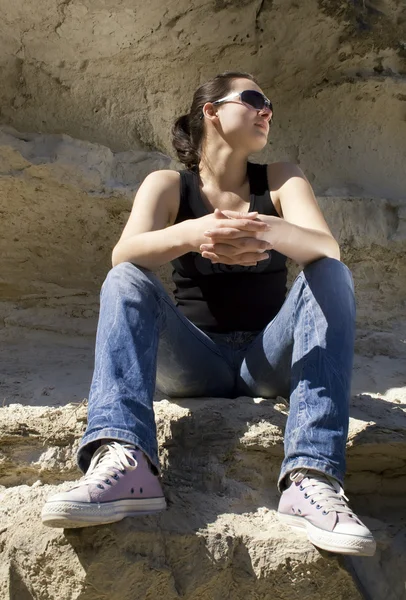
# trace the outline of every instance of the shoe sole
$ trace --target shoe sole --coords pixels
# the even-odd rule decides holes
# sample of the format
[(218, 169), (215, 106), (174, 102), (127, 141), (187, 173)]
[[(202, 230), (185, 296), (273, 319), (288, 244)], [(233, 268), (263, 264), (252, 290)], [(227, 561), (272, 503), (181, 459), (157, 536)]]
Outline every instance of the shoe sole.
[(166, 502), (164, 497), (157, 498), (121, 500), (112, 502), (99, 503), (60, 501), (50, 501), (46, 503), (42, 510), (41, 516), (43, 524), (50, 527), (69, 528), (76, 528), (87, 527), (111, 523), (119, 521), (128, 516), (139, 516), (159, 512), (167, 508)]
[(373, 537), (365, 537), (347, 534), (329, 532), (321, 529), (315, 526), (304, 518), (277, 512), (278, 520), (294, 529), (306, 533), (309, 540), (316, 546), (325, 550), (333, 552), (351, 555), (366, 556), (373, 556), (376, 550), (376, 543)]

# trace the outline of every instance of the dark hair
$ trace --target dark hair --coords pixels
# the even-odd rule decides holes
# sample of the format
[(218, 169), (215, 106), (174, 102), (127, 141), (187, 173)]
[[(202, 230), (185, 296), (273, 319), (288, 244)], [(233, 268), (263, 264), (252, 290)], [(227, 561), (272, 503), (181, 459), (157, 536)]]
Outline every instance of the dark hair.
[(227, 94), (230, 90), (230, 83), (234, 80), (240, 78), (249, 79), (256, 83), (258, 83), (250, 73), (234, 71), (225, 71), (203, 84), (195, 91), (192, 102), (190, 113), (177, 118), (172, 128), (172, 144), (177, 154), (180, 161), (185, 164), (187, 169), (193, 170), (197, 169), (200, 161), (201, 147), (204, 131), (204, 119), (201, 119), (202, 111), (203, 107), (206, 102), (212, 102), (219, 99)]

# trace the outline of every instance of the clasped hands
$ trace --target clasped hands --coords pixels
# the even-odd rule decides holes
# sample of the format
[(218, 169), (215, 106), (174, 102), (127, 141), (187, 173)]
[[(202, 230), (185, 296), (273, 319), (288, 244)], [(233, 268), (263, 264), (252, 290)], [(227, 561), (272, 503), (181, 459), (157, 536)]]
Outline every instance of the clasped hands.
[(220, 210), (216, 208), (214, 212), (215, 226), (205, 231), (203, 235), (207, 237), (207, 241), (200, 245), (200, 250), (203, 257), (211, 260), (212, 263), (219, 263), (231, 265), (256, 266), (258, 262), (268, 259), (267, 251), (274, 247), (272, 243), (266, 239), (266, 235), (272, 228), (270, 224), (257, 218), (259, 212), (243, 213), (227, 210)]

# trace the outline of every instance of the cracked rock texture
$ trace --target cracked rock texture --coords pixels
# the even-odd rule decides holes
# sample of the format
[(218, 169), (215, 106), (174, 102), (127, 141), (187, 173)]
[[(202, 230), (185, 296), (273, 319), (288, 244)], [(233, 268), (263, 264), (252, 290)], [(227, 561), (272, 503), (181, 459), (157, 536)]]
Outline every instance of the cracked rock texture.
[(0, 14), (2, 21), (0, 74), (3, 84), (0, 91), (1, 121), (22, 131), (63, 132), (74, 137), (103, 144), (116, 151), (151, 148), (170, 152), (170, 127), (175, 117), (189, 108), (191, 93), (199, 83), (226, 68), (236, 68), (254, 73), (275, 106), (275, 122), (265, 160), (292, 160), (301, 164), (319, 195), (355, 195), (367, 193), (376, 197), (403, 199), (406, 181), (405, 162), (406, 101), (406, 5), (400, 0), (306, 0), (300, 3), (293, 0), (219, 0), (162, 2), (153, 0), (147, 3), (131, 0), (37, 0), (34, 11), (29, 2), (0, 0)]
[[(295, 2), (278, 0), (143, 3), (124, 0), (76, 0), (25, 2), (0, 0), (0, 212), (1, 218), (0, 331), (0, 600), (155, 600), (162, 597), (195, 600), (354, 599), (405, 600), (406, 519), (404, 510), (406, 487), (406, 258), (406, 6), (398, 0), (337, 2), (333, 0)], [(46, 496), (66, 488), (81, 475), (76, 465), (76, 449), (86, 426), (87, 398), (92, 372), (100, 286), (110, 266), (111, 251), (128, 217), (135, 191), (147, 173), (160, 168), (180, 168), (171, 151), (170, 130), (174, 118), (188, 110), (193, 88), (225, 68), (252, 72), (276, 108), (267, 148), (252, 159), (264, 162), (287, 160), (299, 163), (311, 182), (328, 223), (341, 244), (342, 259), (353, 271), (357, 301), (357, 332), (352, 391), (346, 490), (354, 507), (373, 531), (379, 545), (373, 558), (344, 558), (320, 551), (276, 520), (276, 481), (283, 454), (283, 433), (289, 408), (288, 399), (190, 399), (179, 402), (156, 395), (155, 403), (164, 489), (170, 506), (162, 515), (127, 519), (113, 525), (77, 530), (43, 528), (39, 515)], [(299, 269), (289, 263), (289, 283)], [(170, 269), (159, 272), (169, 287)]]

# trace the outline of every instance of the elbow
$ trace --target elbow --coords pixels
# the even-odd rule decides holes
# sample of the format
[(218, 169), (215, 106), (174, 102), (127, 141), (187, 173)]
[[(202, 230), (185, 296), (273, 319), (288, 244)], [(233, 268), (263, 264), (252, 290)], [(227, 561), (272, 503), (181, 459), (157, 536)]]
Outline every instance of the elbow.
[(129, 262), (133, 264), (133, 265), (142, 269), (146, 269), (155, 272), (160, 266), (160, 264), (154, 265), (149, 263), (152, 261), (146, 259), (142, 260), (133, 256), (129, 256), (124, 253), (126, 252), (120, 254), (120, 250), (119, 246), (115, 246), (113, 250), (111, 256), (111, 262), (113, 268), (118, 265), (125, 262)]
[(341, 257), (340, 248), (338, 244), (334, 238), (330, 248), (327, 249), (322, 258), (331, 258), (336, 260), (341, 261)]
[(299, 264), (300, 268), (303, 269), (312, 263), (325, 258), (331, 258), (336, 260), (341, 261), (341, 256), (340, 247), (334, 238), (332, 238), (334, 243), (332, 243), (330, 248), (326, 249), (323, 253), (318, 254), (317, 256), (313, 257), (306, 261), (301, 261)]
[(329, 241), (330, 243), (325, 245), (324, 249), (323, 258), (332, 258), (340, 261), (341, 260), (341, 256), (340, 247), (338, 243), (335, 238), (331, 237), (330, 237)]
[(114, 268), (116, 266), (121, 262), (118, 257), (117, 254), (117, 247), (114, 247), (112, 251), (111, 258), (112, 267)]
[(331, 258), (334, 258), (340, 261), (341, 261), (341, 254), (340, 247), (337, 241), (333, 238), (334, 242), (331, 255)]

